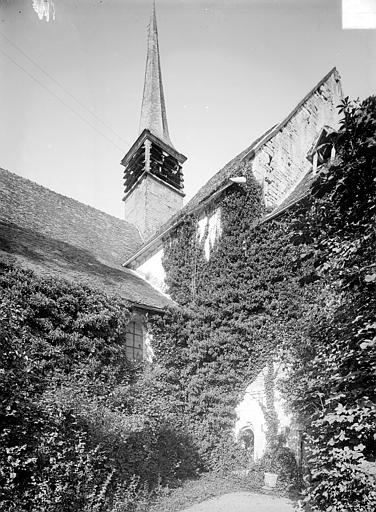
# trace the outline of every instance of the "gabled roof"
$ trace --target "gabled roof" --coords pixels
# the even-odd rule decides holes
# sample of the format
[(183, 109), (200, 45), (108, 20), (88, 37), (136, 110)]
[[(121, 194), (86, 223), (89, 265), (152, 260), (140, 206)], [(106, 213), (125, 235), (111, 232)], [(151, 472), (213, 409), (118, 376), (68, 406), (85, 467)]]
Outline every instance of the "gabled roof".
[(0, 168), (0, 218), (14, 223), (19, 226), (39, 232), (46, 236), (68, 243), (88, 251), (94, 255), (101, 261), (114, 265), (119, 265), (126, 254), (132, 254), (142, 243), (139, 232), (132, 224), (75, 200), (54, 192), (36, 183)]
[(213, 176), (196, 194), (189, 202), (185, 208), (190, 209), (194, 207), (204, 199), (209, 197), (217, 191), (229, 178), (234, 172), (238, 172), (241, 163), (252, 159), (257, 151), (258, 151), (279, 132), (280, 132), (297, 113), (300, 109), (333, 74), (339, 74), (334, 66), (318, 83), (298, 104), (281, 123), (275, 125), (258, 138), (253, 143)]
[[(183, 220), (184, 216), (198, 209), (212, 198), (230, 185), (229, 180), (230, 177), (240, 175), (242, 164), (253, 159), (256, 153), (281, 131), (298, 112), (302, 107), (332, 75), (339, 75), (337, 70), (334, 66), (297, 105), (282, 122), (272, 127), (220, 170), (208, 181), (182, 209), (167, 222), (129, 258), (125, 260), (124, 266), (132, 265), (139, 260), (143, 259), (156, 252), (156, 248), (160, 247), (163, 237)], [(290, 201), (290, 195), (283, 203)], [(280, 210), (282, 205), (276, 207)], [(302, 182), (305, 182), (303, 177)]]
[(0, 254), (11, 260), (35, 271), (39, 274), (54, 275), (100, 288), (107, 293), (119, 295), (131, 303), (150, 309), (160, 309), (172, 302), (143, 279), (130, 270), (120, 267), (125, 254), (130, 255), (141, 245), (141, 238), (136, 228), (129, 223), (74, 200), (56, 193), (33, 182), (0, 168)]

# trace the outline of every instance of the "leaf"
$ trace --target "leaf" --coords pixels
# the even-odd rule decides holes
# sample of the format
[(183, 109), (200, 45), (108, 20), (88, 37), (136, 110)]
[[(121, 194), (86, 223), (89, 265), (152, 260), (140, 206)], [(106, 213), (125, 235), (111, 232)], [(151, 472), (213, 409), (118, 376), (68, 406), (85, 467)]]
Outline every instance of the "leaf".
[(372, 274), (368, 274), (364, 276), (364, 281), (368, 283), (372, 283), (376, 281), (376, 273)]
[(372, 339), (374, 340), (369, 340), (365, 341), (360, 344), (360, 348), (363, 350), (370, 348), (372, 348), (376, 346), (376, 337)]

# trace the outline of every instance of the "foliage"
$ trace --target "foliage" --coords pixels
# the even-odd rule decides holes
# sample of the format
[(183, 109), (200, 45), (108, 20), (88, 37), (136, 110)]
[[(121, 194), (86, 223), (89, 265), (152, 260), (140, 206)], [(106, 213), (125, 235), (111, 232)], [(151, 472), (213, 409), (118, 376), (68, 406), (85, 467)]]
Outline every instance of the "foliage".
[(266, 374), (264, 378), (265, 394), (265, 404), (260, 403), (265, 418), (266, 428), (266, 437), (267, 445), (271, 450), (274, 446), (278, 435), (279, 427), (279, 421), (275, 406), (275, 402), (276, 378), (273, 360), (271, 359), (267, 361), (266, 368)]
[(128, 310), (119, 301), (108, 302), (103, 295), (62, 282), (38, 279), (31, 274), (1, 263), (0, 285), (1, 291), (0, 327), (1, 333), (1, 397), (1, 506), (3, 510), (28, 510), (33, 502), (33, 510), (81, 510), (90, 497), (99, 505), (111, 469), (101, 449), (90, 442), (88, 425), (69, 407), (57, 400), (49, 400), (47, 394), (61, 388), (68, 377), (79, 387), (85, 387), (89, 396), (104, 399), (111, 388), (120, 382), (131, 381), (132, 372), (126, 360), (122, 341), (129, 316)]
[(287, 447), (285, 437), (281, 434), (279, 434), (269, 443), (265, 452), (259, 461), (254, 466), (260, 471), (274, 473), (278, 474), (277, 485), (279, 490), (290, 493), (299, 490), (301, 486), (301, 477), (298, 468), (295, 456), (291, 449)]
[(0, 262), (0, 288), (1, 382), (0, 509), (8, 512), (34, 510), (38, 512), (97, 511), (109, 510), (112, 504), (120, 510), (134, 510), (133, 499), (145, 500), (155, 486), (163, 484), (174, 484), (178, 479), (195, 473), (196, 455), (184, 430), (172, 418), (163, 418), (164, 401), (151, 391), (151, 382), (141, 369), (126, 359), (124, 339), (130, 314), (127, 304), (116, 298), (110, 298), (95, 290), (63, 281), (37, 277), (31, 273)]
[[(223, 194), (217, 206), (221, 208), (222, 230), (220, 241), (212, 248), (209, 261), (205, 259), (203, 243), (196, 234), (197, 218), (192, 215), (187, 217), (165, 244), (164, 262), (170, 294), (181, 306), (167, 312), (162, 322), (154, 324), (153, 330), (156, 358), (162, 371), (163, 381), (169, 386), (171, 399), (170, 406), (186, 416), (189, 429), (196, 441), (206, 467), (213, 469), (219, 465), (218, 454), (231, 437), (236, 417), (235, 408), (247, 385), (271, 359), (271, 353), (284, 339), (292, 337), (299, 338), (299, 326), (303, 324), (304, 312), (310, 310), (314, 294), (313, 266), (299, 255), (304, 251), (291, 241), (288, 222), (273, 221), (254, 227), (263, 210), (260, 188), (252, 176), (250, 168), (244, 167), (237, 172), (247, 175), (247, 185), (234, 185)], [(267, 412), (271, 438), (278, 428), (273, 404), (274, 382), (271, 382)], [(302, 287), (306, 280), (310, 285)], [(206, 215), (213, 213), (209, 208)]]
[(375, 378), (376, 362), (376, 299), (375, 295), (376, 273), (375, 251), (376, 241), (375, 225), (376, 215), (376, 98), (372, 97), (361, 103), (352, 103), (346, 98), (341, 107), (344, 118), (336, 142), (339, 157), (333, 165), (320, 173), (313, 187), (313, 198), (309, 210), (297, 216), (294, 235), (296, 239), (311, 238), (311, 257), (325, 289), (325, 305), (321, 304), (311, 315), (303, 346), (291, 346), (289, 350), (291, 366), (288, 385), (293, 410), (306, 427), (307, 460), (310, 472), (306, 500), (314, 511), (325, 510), (334, 512), (351, 511), (370, 511), (376, 509), (376, 485), (362, 470), (362, 461), (375, 460), (376, 452), (375, 434), (376, 414)]
[(233, 436), (226, 437), (222, 437), (219, 442), (212, 451), (210, 460), (212, 472), (222, 474), (227, 474), (233, 472), (237, 473), (248, 470), (253, 460), (251, 455), (240, 442), (234, 442)]
[(133, 476), (128, 483), (121, 484), (118, 486), (114, 495), (112, 505), (111, 512), (148, 512), (153, 498), (162, 491), (158, 487), (158, 491), (152, 496), (147, 486), (141, 484), (139, 477)]
[[(204, 257), (203, 244), (196, 232), (198, 218), (190, 214), (165, 243), (165, 265), (170, 294), (182, 307), (167, 312), (164, 324), (153, 326), (158, 364), (171, 393), (171, 408), (185, 416), (207, 468), (218, 463), (217, 450), (228, 439), (235, 421), (235, 407), (244, 388), (264, 366), (276, 357), (281, 358), (289, 374), (284, 387), (292, 411), (306, 431), (307, 464), (310, 472), (307, 484), (307, 501), (313, 509), (336, 512), (374, 509), (374, 484), (361, 470), (361, 460), (374, 459), (375, 391), (375, 287), (376, 279), (374, 254), (375, 240), (375, 151), (376, 101), (374, 97), (354, 105), (346, 99), (341, 107), (343, 122), (336, 139), (337, 158), (331, 165), (322, 167), (312, 187), (312, 194), (279, 217), (257, 224), (263, 210), (260, 192), (247, 165), (236, 170), (247, 177), (247, 185), (229, 187), (215, 204), (221, 209), (222, 229), (220, 240), (212, 249), (209, 262)], [(269, 444), (275, 436), (277, 425), (273, 407), (267, 407)], [(271, 385), (269, 392), (271, 406), (274, 390)], [(209, 206), (206, 215), (213, 213)]]
[(151, 367), (137, 368), (125, 358), (125, 329), (130, 317), (127, 305), (88, 288), (40, 278), (1, 262), (0, 272), (1, 396), (1, 416), (0, 475), (2, 510), (49, 512), (84, 510), (128, 512), (146, 509), (151, 490), (171, 485), (197, 473), (198, 469), (232, 470), (245, 461), (231, 437), (236, 415), (234, 410), (247, 385), (267, 365), (265, 416), (268, 424), (269, 449), (262, 464), (280, 469), (288, 481), (295, 467), (291, 453), (282, 448), (272, 452), (278, 425), (274, 406), (274, 358), (281, 358), (288, 373), (284, 386), (293, 413), (305, 430), (307, 474), (306, 503), (316, 512), (369, 512), (376, 507), (375, 484), (362, 470), (364, 460), (375, 460), (376, 399), (375, 395), (376, 305), (375, 227), (376, 98), (370, 98), (361, 104), (345, 101), (342, 106), (343, 123), (336, 140), (337, 160), (329, 167), (322, 168), (312, 187), (312, 195), (279, 217), (258, 224), (263, 212), (262, 196), (248, 164), (236, 170), (247, 177), (246, 185), (234, 185), (223, 192), (217, 205), (221, 209), (222, 233), (207, 262), (202, 241), (196, 234), (197, 217), (189, 214), (165, 243), (165, 265), (170, 294), (181, 306), (169, 309), (164, 316), (149, 319), (154, 337), (155, 364)]

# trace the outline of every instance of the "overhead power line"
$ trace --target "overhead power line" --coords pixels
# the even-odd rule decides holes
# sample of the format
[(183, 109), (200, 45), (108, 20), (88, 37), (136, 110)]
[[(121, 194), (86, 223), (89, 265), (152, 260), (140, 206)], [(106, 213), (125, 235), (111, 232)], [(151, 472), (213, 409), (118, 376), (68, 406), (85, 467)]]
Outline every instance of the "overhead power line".
[(8, 43), (14, 47), (28, 60), (60, 88), (79, 105), (85, 110), (92, 116), (98, 120), (102, 125), (108, 129), (117, 137), (126, 144), (128, 143), (109, 125), (105, 122), (94, 112), (93, 112), (79, 100), (67, 89), (56, 79), (48, 72), (37, 62), (33, 59), (21, 48), (15, 43), (7, 36), (0, 31), (0, 35), (6, 39)]
[[(12, 62), (16, 66), (20, 69), (39, 85), (53, 96), (80, 119), (119, 150), (123, 153), (124, 148), (120, 147), (116, 142), (101, 131), (100, 131), (90, 122), (75, 109), (74, 109), (51, 89), (37, 78), (9, 55), (1, 48), (0, 52)], [(91, 115), (100, 121), (102, 125), (109, 129), (120, 139), (125, 143), (127, 143), (118, 134), (95, 114), (86, 107), (47, 72), (45, 71), (24, 52), (8, 39), (8, 38), (1, 33), (0, 34), (8, 40), (31, 62), (55, 83), (78, 104)]]

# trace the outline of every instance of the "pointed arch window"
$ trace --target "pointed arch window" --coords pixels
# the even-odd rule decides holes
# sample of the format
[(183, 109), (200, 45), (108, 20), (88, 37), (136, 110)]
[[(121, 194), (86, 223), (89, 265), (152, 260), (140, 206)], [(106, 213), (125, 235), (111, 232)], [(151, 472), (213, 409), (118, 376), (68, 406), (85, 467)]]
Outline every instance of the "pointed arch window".
[(329, 126), (324, 126), (307, 156), (307, 159), (311, 162), (312, 166), (313, 173), (316, 173), (318, 168), (322, 165), (333, 160), (335, 156), (335, 146), (334, 144), (336, 132)]

